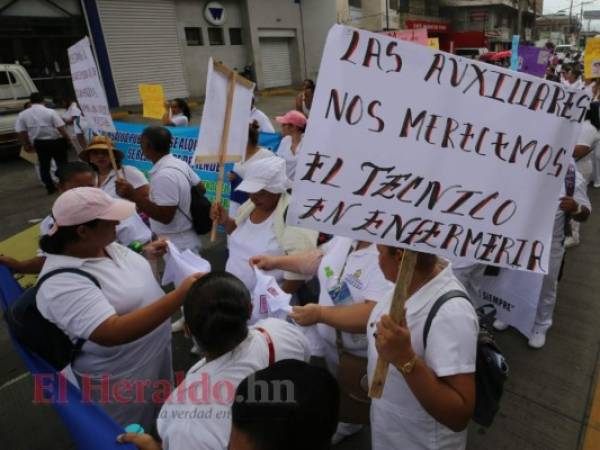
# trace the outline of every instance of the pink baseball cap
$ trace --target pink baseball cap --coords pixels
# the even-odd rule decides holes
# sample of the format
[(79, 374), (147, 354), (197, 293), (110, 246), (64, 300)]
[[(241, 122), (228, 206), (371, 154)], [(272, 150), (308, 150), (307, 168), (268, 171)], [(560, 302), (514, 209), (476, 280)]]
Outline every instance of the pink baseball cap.
[(295, 110), (291, 110), (284, 115), (276, 117), (276, 121), (281, 124), (291, 124), (303, 129), (306, 127), (307, 120), (304, 114), (300, 112)]
[(97, 219), (113, 221), (120, 221), (126, 219), (135, 213), (136, 205), (128, 200), (115, 199), (100, 189), (91, 187), (80, 187), (66, 191), (59, 196), (52, 207), (52, 215), (55, 222), (47, 235), (53, 235), (62, 226), (70, 226), (83, 224)]

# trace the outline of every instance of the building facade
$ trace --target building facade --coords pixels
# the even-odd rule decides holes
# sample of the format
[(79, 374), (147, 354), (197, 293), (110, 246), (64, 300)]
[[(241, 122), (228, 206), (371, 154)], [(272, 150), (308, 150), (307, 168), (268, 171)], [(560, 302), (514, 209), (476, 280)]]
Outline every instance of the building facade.
[(440, 17), (440, 0), (349, 0), (350, 12), (350, 25), (373, 31), (407, 29), (427, 29), (429, 37), (438, 37), (442, 48), (449, 48), (451, 28), (450, 23), (446, 18)]
[(579, 16), (571, 16), (564, 14), (551, 14), (538, 17), (536, 21), (537, 36), (539, 40), (550, 41), (557, 45), (576, 43), (577, 37), (582, 29), (582, 25)]
[[(485, 41), (490, 50), (498, 51), (511, 48), (512, 35), (521, 34), (523, 40), (534, 41), (535, 18), (537, 13), (543, 6), (542, 0), (521, 0), (521, 30), (519, 30), (519, 0), (442, 0), (441, 14), (445, 17), (449, 18), (458, 41), (461, 35), (474, 37), (478, 44)], [(460, 46), (481, 46), (476, 44), (470, 45), (468, 41), (460, 44)]]
[(114, 95), (107, 95), (113, 104), (126, 104), (139, 103), (137, 83), (161, 83), (168, 98), (204, 95), (208, 61), (211, 57), (255, 80), (259, 89), (297, 85), (305, 78), (316, 76), (327, 29), (337, 20), (337, 2), (312, 0), (234, 0), (212, 1), (190, 0), (82, 0), (97, 58), (106, 62), (102, 68), (107, 94), (113, 85)]
[(259, 89), (297, 85), (305, 78), (316, 78), (327, 31), (337, 21), (349, 21), (349, 0), (225, 0), (219, 1), (185, 0), (0, 0), (0, 63), (19, 62), (25, 66), (40, 90), (51, 96), (61, 96), (70, 91), (71, 82), (66, 49), (84, 36), (89, 35), (98, 62), (110, 106), (139, 104), (138, 83), (161, 83), (168, 98), (204, 95), (208, 62), (211, 57), (255, 80)]
[(86, 35), (86, 25), (79, 0), (0, 0), (0, 63), (12, 64), (17, 63), (25, 67), (39, 91), (50, 97), (62, 97), (72, 89), (71, 85), (70, 70), (66, 49)]

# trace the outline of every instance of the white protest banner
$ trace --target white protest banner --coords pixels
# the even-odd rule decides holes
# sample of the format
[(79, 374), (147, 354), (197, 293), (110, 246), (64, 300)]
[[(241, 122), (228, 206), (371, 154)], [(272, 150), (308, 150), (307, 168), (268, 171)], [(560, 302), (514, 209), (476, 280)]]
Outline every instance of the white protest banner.
[(524, 335), (529, 338), (533, 329), (544, 276), (538, 273), (501, 269), (497, 275), (483, 275), (479, 287), (479, 296), (477, 300), (479, 304), (490, 304), (495, 307), (497, 319), (516, 328)]
[(230, 117), (227, 118), (228, 95), (230, 86), (229, 70), (220, 64), (215, 62), (210, 57), (209, 62), (206, 89), (206, 97), (202, 112), (201, 128), (194, 157), (195, 161), (199, 164), (219, 162), (219, 154), (221, 146), (221, 142), (226, 126), (226, 122), (229, 122), (227, 139), (225, 143), (226, 153), (224, 162), (238, 162), (244, 159), (248, 135), (248, 127), (254, 88), (254, 83), (249, 82), (240, 76), (237, 76), (230, 111)]
[[(197, 164), (211, 163), (218, 162), (219, 170), (215, 198), (216, 204), (221, 202), (224, 179), (224, 163), (243, 161), (245, 154), (248, 137), (249, 123), (254, 87), (253, 83), (220, 63), (214, 62), (211, 56), (209, 61), (205, 103), (203, 109), (201, 128), (194, 157)], [(215, 242), (218, 222), (214, 221), (211, 233), (211, 242)]]
[(90, 46), (89, 39), (86, 37), (67, 49), (68, 53), (73, 86), (79, 104), (89, 126), (97, 135), (99, 131), (110, 132), (116, 131), (114, 126), (104, 90), (100, 79), (99, 74)]
[(319, 73), (319, 81), (298, 165), (288, 217), (288, 223), (329, 233), (496, 266), (546, 273), (548, 268), (551, 236), (559, 193), (579, 128), (587, 109), (589, 97), (585, 92), (569, 90), (559, 84), (366, 31), (336, 25), (329, 32)]

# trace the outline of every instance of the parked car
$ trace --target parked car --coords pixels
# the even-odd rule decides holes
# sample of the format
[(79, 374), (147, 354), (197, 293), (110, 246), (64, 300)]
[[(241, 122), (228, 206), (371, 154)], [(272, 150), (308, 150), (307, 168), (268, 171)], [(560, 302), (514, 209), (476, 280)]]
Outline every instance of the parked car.
[(25, 68), (20, 65), (14, 64), (0, 64), (0, 157), (11, 155), (18, 154), (20, 146), (14, 128), (17, 115), (21, 111), (28, 100), (31, 93), (37, 92), (37, 88), (31, 79)]

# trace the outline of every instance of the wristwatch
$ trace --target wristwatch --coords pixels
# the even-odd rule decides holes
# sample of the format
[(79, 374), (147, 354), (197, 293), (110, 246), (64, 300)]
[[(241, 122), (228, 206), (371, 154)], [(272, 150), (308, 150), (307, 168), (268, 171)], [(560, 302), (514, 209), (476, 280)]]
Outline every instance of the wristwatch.
[(415, 366), (418, 359), (418, 355), (415, 354), (409, 361), (403, 364), (395, 364), (396, 369), (400, 371), (403, 375), (407, 375), (411, 373), (414, 369)]

